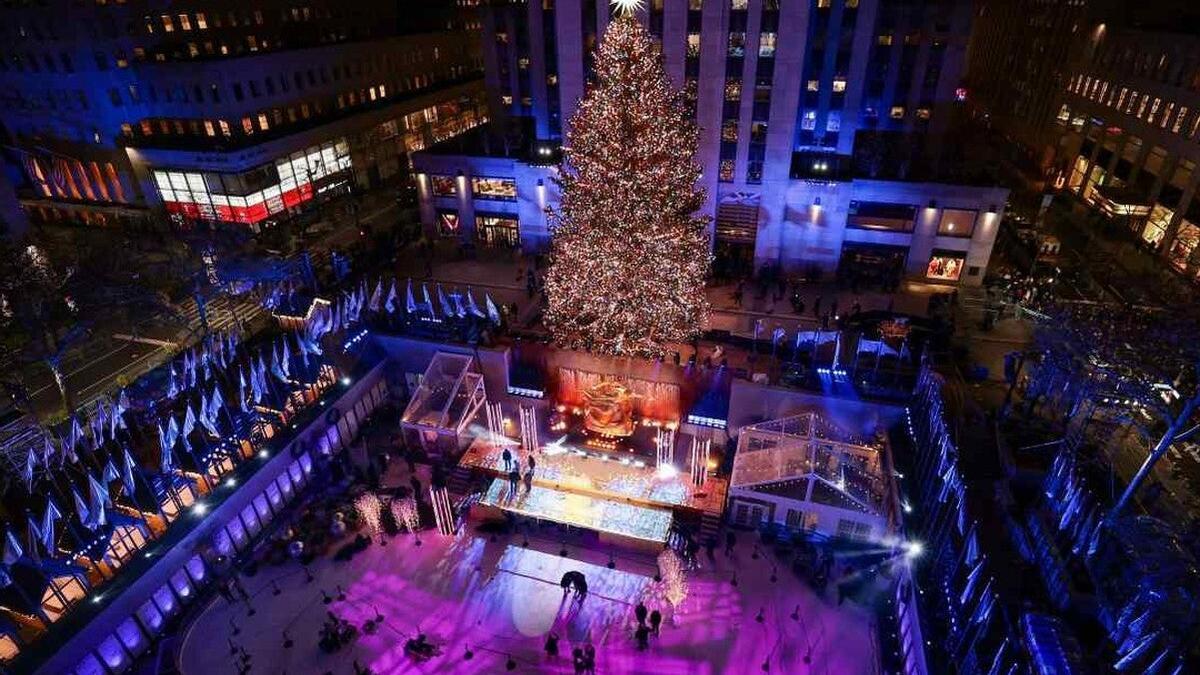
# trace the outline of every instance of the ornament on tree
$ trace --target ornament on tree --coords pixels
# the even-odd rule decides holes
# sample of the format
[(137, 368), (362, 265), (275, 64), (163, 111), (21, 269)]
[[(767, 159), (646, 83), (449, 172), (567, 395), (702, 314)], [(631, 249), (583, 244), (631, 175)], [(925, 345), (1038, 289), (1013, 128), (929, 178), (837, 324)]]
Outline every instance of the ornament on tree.
[(561, 173), (561, 202), (550, 214), (552, 233), (552, 261), (545, 281), (548, 300), (545, 321), (559, 343), (606, 354), (658, 357), (666, 352), (666, 342), (687, 342), (703, 328), (710, 310), (703, 290), (710, 260), (708, 217), (696, 214), (705, 201), (705, 192), (695, 186), (702, 171), (694, 159), (698, 132), (687, 111), (680, 91), (671, 88), (663, 69), (660, 49), (626, 7), (634, 2), (619, 3), (621, 14), (611, 22), (595, 55), (595, 81), (570, 121)]

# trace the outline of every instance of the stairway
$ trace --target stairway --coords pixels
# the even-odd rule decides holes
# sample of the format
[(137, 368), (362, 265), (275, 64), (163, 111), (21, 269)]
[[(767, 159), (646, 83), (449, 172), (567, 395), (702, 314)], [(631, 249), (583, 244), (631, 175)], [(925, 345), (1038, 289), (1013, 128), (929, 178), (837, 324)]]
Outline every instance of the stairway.
[(456, 466), (449, 476), (447, 483), (447, 488), (453, 500), (457, 500), (462, 498), (472, 492), (473, 479), (471, 470), (462, 466)]

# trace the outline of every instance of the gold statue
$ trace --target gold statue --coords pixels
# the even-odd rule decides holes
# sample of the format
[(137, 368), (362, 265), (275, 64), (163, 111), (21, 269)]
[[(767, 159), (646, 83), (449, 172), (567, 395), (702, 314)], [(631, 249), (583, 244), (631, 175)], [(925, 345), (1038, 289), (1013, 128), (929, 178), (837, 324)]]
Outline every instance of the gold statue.
[(608, 436), (631, 436), (634, 429), (632, 392), (624, 385), (615, 381), (604, 381), (593, 386), (584, 393), (585, 404), (584, 419), (585, 426), (588, 430)]

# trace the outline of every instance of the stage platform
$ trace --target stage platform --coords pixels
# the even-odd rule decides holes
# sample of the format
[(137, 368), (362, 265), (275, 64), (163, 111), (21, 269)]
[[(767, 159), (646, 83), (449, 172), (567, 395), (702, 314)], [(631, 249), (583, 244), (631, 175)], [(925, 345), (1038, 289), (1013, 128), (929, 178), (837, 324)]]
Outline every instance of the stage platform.
[(622, 544), (629, 540), (660, 545), (666, 542), (672, 522), (672, 512), (668, 509), (641, 506), (538, 486), (526, 491), (522, 483), (513, 493), (507, 480), (495, 479), (478, 503), (482, 507), (491, 507), (529, 517), (551, 521), (598, 532), (602, 540), (613, 539)]
[[(613, 501), (650, 507), (685, 508), (719, 516), (722, 512), (728, 488), (727, 479), (710, 477), (702, 488), (697, 488), (690, 483), (687, 467), (682, 465), (674, 476), (667, 477), (659, 476), (654, 468), (633, 457), (616, 457), (571, 445), (550, 443), (536, 454), (535, 486)], [(521, 460), (522, 469), (527, 466), (526, 452), (520, 450), (512, 439), (493, 444), (484, 436), (475, 439), (460, 460), (459, 465), (469, 469), (481, 469), (500, 477), (505, 477), (502, 455), (505, 448)]]

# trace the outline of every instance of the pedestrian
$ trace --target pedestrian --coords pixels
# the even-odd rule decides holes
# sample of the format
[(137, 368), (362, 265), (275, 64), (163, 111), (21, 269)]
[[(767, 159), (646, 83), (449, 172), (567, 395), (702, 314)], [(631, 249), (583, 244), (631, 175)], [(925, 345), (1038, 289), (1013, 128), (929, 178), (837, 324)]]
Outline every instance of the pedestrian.
[(551, 632), (546, 639), (544, 648), (547, 656), (552, 659), (556, 659), (558, 655), (558, 641), (559, 639), (556, 633)]
[(645, 625), (648, 613), (647, 607), (640, 600), (635, 609), (635, 616), (639, 625)]
[(659, 635), (660, 626), (662, 621), (662, 616), (659, 610), (655, 609), (650, 614), (649, 620), (652, 631), (655, 636)]
[(726, 546), (725, 551), (727, 557), (732, 557), (732, 556), (736, 542), (736, 535), (731, 531), (727, 531), (725, 537)]
[(524, 475), (525, 492), (528, 493), (531, 491), (533, 482), (533, 473), (532, 469), (528, 469)]
[(573, 572), (569, 571), (563, 574), (563, 576), (561, 579), (560, 584), (563, 590), (564, 598), (569, 591), (572, 585), (573, 577)]
[(595, 648), (591, 643), (588, 637), (588, 641), (585, 645), (584, 650), (584, 671), (590, 675), (594, 675), (595, 671)]
[(706, 538), (704, 543), (707, 555), (710, 560), (715, 560), (715, 548), (717, 544), (716, 538), (710, 535)]
[(576, 675), (582, 675), (585, 671), (585, 663), (583, 650), (577, 646), (572, 652), (574, 671)]
[(744, 292), (744, 281), (739, 280), (733, 294), (733, 299), (736, 307), (740, 308), (742, 304)]
[(420, 501), (421, 489), (422, 485), (417, 475), (413, 475), (410, 479), (410, 484), (412, 488), (413, 492), (413, 496), (415, 500)]
[(512, 459), (512, 455), (509, 449), (505, 447), (502, 453), (502, 459), (504, 471), (507, 472), (511, 470)]
[(528, 471), (532, 474), (536, 467), (536, 461), (534, 456), (531, 452), (527, 459), (528, 467)]
[(509, 480), (511, 493), (515, 495), (519, 488), (521, 477), (519, 471), (514, 467), (509, 473)]
[(640, 651), (645, 651), (648, 647), (649, 628), (644, 625), (640, 625), (635, 631), (635, 637), (637, 644), (637, 649)]

